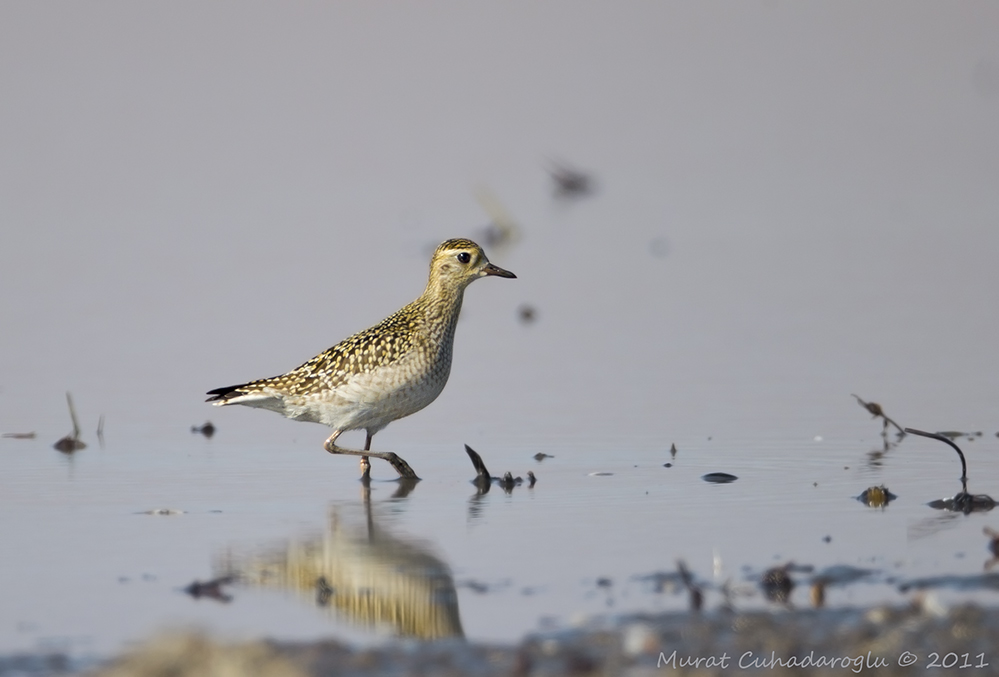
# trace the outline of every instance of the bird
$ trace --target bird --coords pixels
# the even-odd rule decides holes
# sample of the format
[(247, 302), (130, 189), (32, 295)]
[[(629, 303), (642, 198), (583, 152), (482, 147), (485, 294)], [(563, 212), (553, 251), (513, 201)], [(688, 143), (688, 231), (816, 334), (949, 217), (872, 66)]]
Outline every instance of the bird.
[[(361, 481), (370, 481), (370, 456), (390, 462), (402, 480), (420, 479), (406, 461), (392, 451), (371, 451), (372, 437), (391, 422), (418, 412), (436, 399), (445, 387), (451, 368), (455, 330), (466, 287), (480, 277), (516, 278), (515, 274), (490, 262), (481, 247), (471, 240), (456, 237), (440, 244), (432, 254), (428, 284), (421, 296), (377, 324), (347, 338), (285, 374), (207, 391), (213, 406), (241, 405), (275, 411), (293, 420), (321, 423), (334, 429), (323, 445), (328, 453), (360, 456)], [(336, 444), (339, 435), (349, 430), (366, 430), (364, 450), (347, 449)]]

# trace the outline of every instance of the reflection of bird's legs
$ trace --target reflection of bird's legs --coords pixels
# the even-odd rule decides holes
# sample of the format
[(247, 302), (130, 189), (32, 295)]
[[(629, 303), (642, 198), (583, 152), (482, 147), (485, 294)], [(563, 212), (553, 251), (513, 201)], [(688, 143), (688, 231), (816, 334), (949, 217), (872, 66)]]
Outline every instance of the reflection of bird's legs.
[(370, 452), (370, 446), (372, 435), (368, 433), (364, 450), (356, 450), (338, 446), (334, 442), (344, 431), (337, 429), (326, 441), (323, 446), (329, 453), (361, 456), (360, 466), (362, 473), (362, 480), (370, 479), (370, 464), (368, 460), (368, 456), (382, 459), (391, 464), (402, 478), (413, 479), (419, 479), (415, 473), (406, 461), (393, 452)]
[(366, 521), (366, 534), (369, 542), (373, 542), (375, 537), (374, 518), (373, 520), (372, 508), (370, 500), (370, 480), (362, 480), (364, 499), (363, 503)]

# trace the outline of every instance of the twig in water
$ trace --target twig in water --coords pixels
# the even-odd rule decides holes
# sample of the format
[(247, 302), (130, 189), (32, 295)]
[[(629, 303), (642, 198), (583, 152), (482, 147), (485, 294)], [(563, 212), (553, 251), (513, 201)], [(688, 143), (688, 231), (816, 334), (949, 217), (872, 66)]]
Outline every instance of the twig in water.
[(973, 495), (968, 492), (967, 484), (968, 480), (966, 459), (960, 448), (950, 439), (944, 435), (936, 433), (931, 433), (910, 428), (906, 428), (906, 432), (937, 440), (949, 445), (958, 453), (962, 466), (962, 491), (950, 499), (934, 501), (929, 504), (931, 507), (963, 512), (967, 514), (978, 511), (987, 511), (993, 509), (996, 505), (996, 501), (989, 496), (984, 494)]
[(967, 466), (965, 456), (959, 447), (949, 438), (939, 434), (926, 432), (911, 428), (906, 428), (905, 432), (937, 440), (945, 443), (953, 448), (959, 455), (962, 467), (962, 474), (961, 479), (963, 487), (963, 491), (967, 494)]
[[(465, 443), (465, 449), (477, 473), (473, 483), (477, 488), (480, 495), (487, 493), (494, 481), (508, 493), (511, 493), (513, 488), (525, 482), (522, 477), (514, 477), (511, 472), (506, 472), (502, 478), (491, 476), (480, 455), (473, 449)], [(533, 487), (538, 481), (532, 470), (528, 474), (529, 487)]]
[(904, 436), (906, 430), (885, 414), (880, 404), (873, 402), (866, 402), (856, 395), (852, 394), (857, 400), (859, 404), (867, 410), (875, 418), (881, 418), (883, 421), (883, 432), (887, 430), (889, 424), (895, 427), (898, 431), (900, 436)]
[(58, 441), (53, 445), (56, 449), (65, 453), (72, 453), (80, 449), (86, 448), (86, 444), (80, 439), (80, 427), (71, 395), (68, 391), (66, 396), (73, 427), (73, 432)]

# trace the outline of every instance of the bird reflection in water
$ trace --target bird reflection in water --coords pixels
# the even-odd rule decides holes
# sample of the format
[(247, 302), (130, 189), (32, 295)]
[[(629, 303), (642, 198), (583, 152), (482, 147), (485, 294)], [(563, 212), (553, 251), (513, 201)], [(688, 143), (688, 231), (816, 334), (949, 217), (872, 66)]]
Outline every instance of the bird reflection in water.
[(244, 584), (289, 590), (357, 626), (402, 637), (425, 639), (463, 637), (455, 585), (450, 568), (425, 544), (403, 539), (380, 527), (369, 500), (358, 506), (336, 506), (331, 509), (328, 530), (320, 536), (290, 541), (283, 547), (244, 557), (228, 554), (218, 567), (228, 574), (236, 574)]

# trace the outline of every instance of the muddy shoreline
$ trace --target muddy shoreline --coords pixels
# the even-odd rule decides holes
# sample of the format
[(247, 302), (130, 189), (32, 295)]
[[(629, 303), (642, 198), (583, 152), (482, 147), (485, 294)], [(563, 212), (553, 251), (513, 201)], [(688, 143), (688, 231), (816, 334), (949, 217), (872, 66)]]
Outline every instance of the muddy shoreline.
[[(743, 672), (778, 675), (803, 673), (822, 675), (873, 672), (879, 675), (925, 674), (936, 667), (981, 675), (999, 675), (999, 610), (966, 604), (943, 611), (929, 601), (901, 607), (737, 613), (724, 611), (631, 616), (591, 621), (587, 626), (553, 633), (531, 634), (516, 645), (496, 645), (450, 640), (432, 642), (396, 641), (377, 648), (355, 648), (335, 640), (304, 643), (265, 641), (226, 643), (192, 633), (160, 636), (101, 666), (83, 673), (90, 677), (228, 675), (276, 677), (395, 675), (650, 675), (654, 674), (719, 675)], [(54, 670), (30, 674), (71, 674)]]

